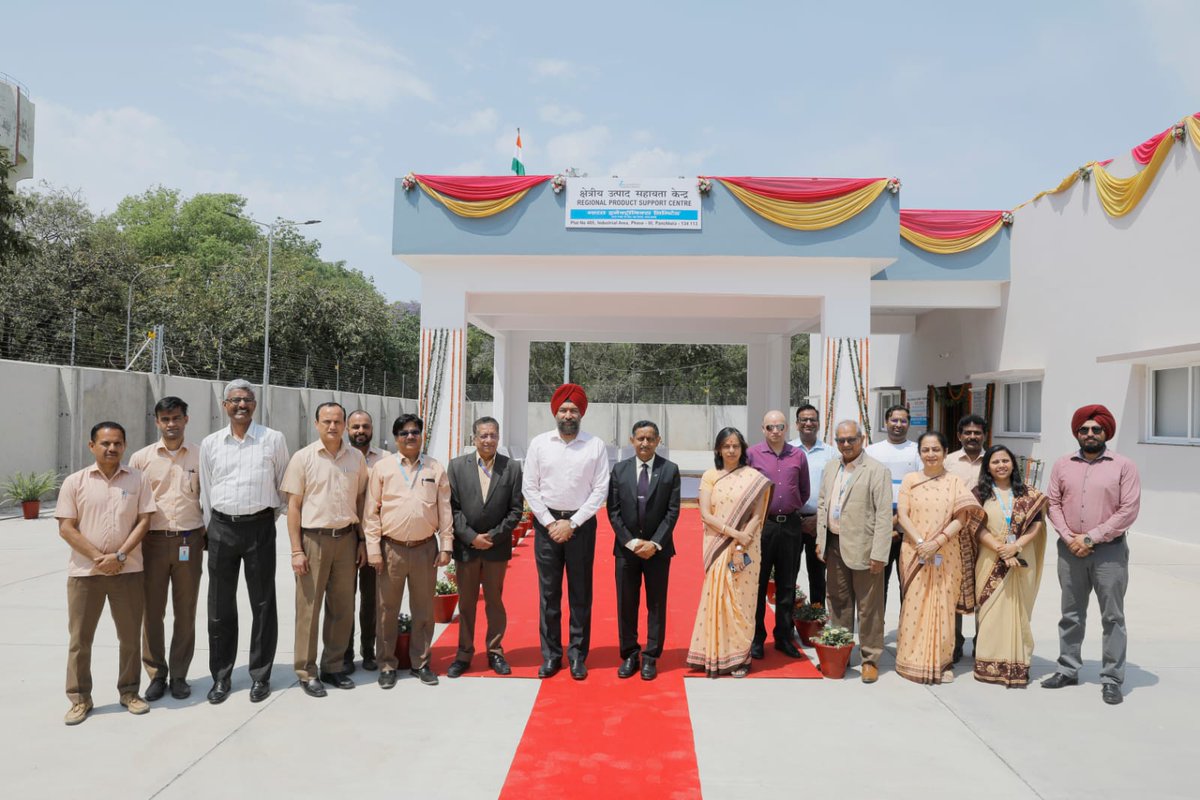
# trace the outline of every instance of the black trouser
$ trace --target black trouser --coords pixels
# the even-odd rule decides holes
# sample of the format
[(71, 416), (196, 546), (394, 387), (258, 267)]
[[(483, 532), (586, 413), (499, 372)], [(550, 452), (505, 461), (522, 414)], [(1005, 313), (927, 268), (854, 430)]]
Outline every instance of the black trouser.
[[(358, 617), (361, 630), (360, 652), (364, 659), (375, 659), (376, 623), (376, 570), (368, 564), (357, 570), (357, 589), (360, 599), (360, 604)], [(350, 636), (345, 658), (345, 662), (349, 664), (353, 662), (355, 649), (354, 645), (355, 633), (354, 623), (352, 615)]]
[(898, 563), (901, 551), (902, 535), (898, 535), (893, 537), (891, 544), (887, 563), (884, 572), (883, 602), (885, 611), (886, 611), (888, 592), (888, 588), (894, 565), (896, 566), (897, 582), (899, 586), (900, 580)]
[[(809, 586), (809, 602), (824, 605), (826, 598), (826, 565), (818, 559), (816, 549), (816, 536), (802, 535), (803, 554)], [(797, 564), (799, 567), (799, 553)]]
[[(563, 574), (565, 569), (568, 585), (569, 627), (569, 642), (567, 654), (569, 660), (586, 659), (590, 644), (590, 628), (593, 590), (593, 568), (597, 524), (594, 516), (574, 530), (572, 538), (564, 543), (553, 542), (543, 524), (535, 520), (535, 559), (538, 573), (540, 596), (540, 637), (543, 659), (561, 661), (563, 655), (561, 618), (562, 614)], [(557, 519), (568, 519), (573, 512), (550, 510)]]
[[(648, 559), (643, 559), (631, 552), (626, 551), (615, 556), (615, 576), (616, 580), (619, 644), (620, 655), (623, 660), (639, 653), (651, 658), (661, 658), (665, 636), (666, 609), (670, 564), (670, 557), (660, 552)], [(647, 627), (646, 646), (643, 651), (639, 644), (638, 634), (641, 588), (644, 579), (647, 613)]]
[(249, 672), (253, 680), (268, 681), (270, 677), (278, 639), (278, 623), (275, 586), (276, 552), (275, 511), (268, 509), (258, 516), (230, 521), (213, 512), (207, 531), (208, 545), (208, 628), (210, 655), (210, 671), (215, 681), (229, 681), (237, 658), (238, 634), (237, 590), (239, 568), (244, 569), (252, 616), (250, 639)]
[(778, 642), (791, 642), (794, 637), (793, 615), (796, 589), (796, 577), (798, 572), (803, 536), (800, 529), (800, 518), (798, 514), (791, 514), (781, 518), (769, 514), (762, 530), (761, 551), (761, 567), (756, 606), (754, 643), (762, 645), (766, 639), (765, 617), (767, 585), (773, 570), (776, 589), (774, 640)]

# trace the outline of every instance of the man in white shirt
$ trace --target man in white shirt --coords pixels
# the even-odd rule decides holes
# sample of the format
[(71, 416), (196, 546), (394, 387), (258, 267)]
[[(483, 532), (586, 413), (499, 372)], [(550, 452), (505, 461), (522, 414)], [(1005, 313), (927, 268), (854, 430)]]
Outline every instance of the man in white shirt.
[[(905, 474), (922, 469), (917, 444), (907, 439), (910, 422), (910, 411), (905, 405), (894, 405), (887, 409), (885, 416), (886, 439), (868, 446), (865, 453), (888, 468), (892, 477), (892, 498), (894, 515), (900, 486)], [(884, 607), (891, 575), (900, 555), (901, 535), (894, 516), (893, 524), (893, 539), (884, 575)]]
[(275, 519), (284, 502), (279, 488), (290, 458), (282, 433), (253, 422), (256, 400), (251, 384), (238, 378), (225, 387), (223, 405), (231, 424), (205, 437), (200, 448), (200, 477), (201, 503), (207, 528), (209, 588), (208, 595), (208, 624), (211, 673), (214, 681), (207, 700), (215, 705), (226, 700), (231, 690), (231, 676), (237, 656), (238, 634), (237, 590), (239, 571), (244, 567), (252, 616), (249, 665), (251, 702), (260, 702), (269, 696), (271, 670), (277, 646), (278, 624), (275, 588), (276, 550)]
[(826, 565), (818, 558), (816, 548), (818, 497), (823, 471), (827, 463), (838, 455), (836, 450), (819, 439), (820, 420), (819, 413), (815, 406), (806, 403), (798, 407), (795, 420), (799, 437), (788, 443), (804, 452), (808, 464), (811, 493), (805, 504), (800, 510), (803, 552), (808, 580), (808, 600), (815, 606), (824, 606), (826, 595)]
[(566, 383), (555, 390), (550, 403), (557, 429), (537, 435), (530, 443), (523, 470), (522, 492), (533, 514), (536, 534), (535, 553), (540, 589), (540, 634), (543, 663), (538, 672), (539, 678), (550, 678), (560, 670), (563, 656), (561, 622), (562, 585), (564, 568), (568, 579), (569, 641), (567, 652), (572, 677), (580, 681), (587, 677), (586, 659), (589, 651), (596, 522), (594, 517), (606, 499), (609, 483), (608, 452), (602, 440), (580, 430), (580, 421), (589, 403), (582, 387)]

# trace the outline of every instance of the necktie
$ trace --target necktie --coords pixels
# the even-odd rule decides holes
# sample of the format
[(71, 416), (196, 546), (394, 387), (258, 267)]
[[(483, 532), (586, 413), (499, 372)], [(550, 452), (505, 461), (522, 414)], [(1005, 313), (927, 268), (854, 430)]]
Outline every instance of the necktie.
[(639, 530), (642, 529), (645, 515), (649, 482), (648, 464), (642, 463), (637, 486), (638, 500), (638, 520)]

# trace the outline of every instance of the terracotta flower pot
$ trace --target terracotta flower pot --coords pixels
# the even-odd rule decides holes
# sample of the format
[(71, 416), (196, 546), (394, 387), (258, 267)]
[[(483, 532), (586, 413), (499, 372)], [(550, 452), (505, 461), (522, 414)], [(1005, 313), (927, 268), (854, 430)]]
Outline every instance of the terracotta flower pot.
[(27, 520), (38, 519), (40, 512), (40, 500), (34, 500), (32, 501), (22, 501), (23, 518)]
[(767, 589), (766, 593), (767, 601), (774, 605), (776, 598), (776, 583), (774, 579), (769, 579), (767, 583)]
[(818, 634), (824, 625), (824, 621), (820, 620), (809, 620), (795, 619), (794, 622), (801, 642), (804, 647), (814, 647), (814, 639)]
[(439, 595), (435, 595), (434, 602), (434, 619), (435, 623), (448, 623), (452, 621), (455, 609), (458, 603), (459, 596), (456, 592), (455, 594)]
[(398, 669), (411, 669), (412, 665), (410, 655), (411, 632), (401, 632), (397, 634), (396, 643), (394, 650), (394, 654), (398, 662)]
[(844, 677), (853, 648), (853, 644), (846, 645), (841, 647), (831, 647), (818, 642), (814, 642), (818, 657), (820, 670), (825, 677), (833, 679), (840, 679)]

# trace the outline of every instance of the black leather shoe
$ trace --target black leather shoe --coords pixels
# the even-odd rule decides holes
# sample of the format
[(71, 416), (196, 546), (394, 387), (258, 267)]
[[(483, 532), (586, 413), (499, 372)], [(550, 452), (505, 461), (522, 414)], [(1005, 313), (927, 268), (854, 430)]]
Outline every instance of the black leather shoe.
[(144, 695), (144, 699), (148, 702), (153, 702), (159, 700), (164, 696), (166, 688), (166, 679), (159, 677), (152, 680), (148, 686)]
[(496, 674), (501, 675), (510, 675), (512, 671), (510, 666), (502, 654), (489, 654), (489, 665)]
[(170, 691), (173, 698), (178, 700), (182, 700), (191, 696), (191, 687), (185, 679), (179, 678), (170, 678)]
[(584, 659), (574, 659), (570, 665), (570, 673), (572, 678), (578, 681), (586, 679), (588, 672)]
[(657, 676), (656, 659), (651, 657), (643, 657), (640, 673), (642, 680), (647, 681), (654, 680)]
[(230, 683), (227, 679), (222, 681), (216, 681), (207, 694), (207, 699), (210, 704), (219, 704), (225, 701), (229, 696), (231, 689)]
[(1102, 696), (1103, 700), (1106, 704), (1113, 705), (1120, 704), (1123, 700), (1123, 696), (1120, 687), (1115, 684), (1107, 683), (1102, 686)]
[(413, 676), (419, 678), (422, 684), (430, 686), (435, 686), (439, 684), (438, 676), (427, 666), (418, 669), (414, 668), (409, 671)]
[(348, 656), (344, 659), (343, 666), (343, 673), (346, 675), (351, 675), (357, 670), (352, 656)]
[(764, 647), (762, 642), (753, 642), (750, 649), (751, 658), (760, 660), (764, 658)]
[(1042, 688), (1052, 689), (1056, 689), (1068, 686), (1074, 686), (1078, 684), (1078, 679), (1074, 677), (1069, 677), (1065, 674), (1056, 672), (1052, 675), (1041, 682)]
[(560, 671), (561, 667), (561, 661), (556, 659), (546, 659), (539, 669), (537, 674), (539, 679), (544, 679), (552, 677)]
[(362, 660), (362, 666), (365, 671), (378, 671), (378, 664), (375, 659), (369, 656), (364, 656)]
[(271, 694), (271, 689), (269, 680), (255, 680), (252, 684), (250, 692), (250, 702), (255, 703), (263, 701)]
[(311, 678), (305, 681), (301, 681), (300, 685), (304, 692), (311, 697), (322, 698), (328, 695), (320, 679), (316, 678)]
[(335, 686), (339, 689), (345, 690), (354, 689), (356, 685), (347, 673), (326, 673), (322, 672), (319, 677), (320, 681), (323, 683)]
[(640, 659), (639, 654), (635, 653), (624, 660), (617, 672), (619, 678), (626, 679), (631, 677), (638, 672), (640, 665), (639, 661)]
[(469, 662), (460, 660), (456, 660), (451, 663), (447, 669), (446, 676), (451, 679), (454, 679), (459, 677), (469, 669)]
[(378, 683), (381, 689), (388, 690), (395, 687), (397, 679), (397, 672), (394, 670), (385, 670), (379, 673)]
[(791, 658), (799, 658), (803, 657), (802, 654), (791, 641), (784, 640), (780, 641), (775, 641), (774, 648)]

